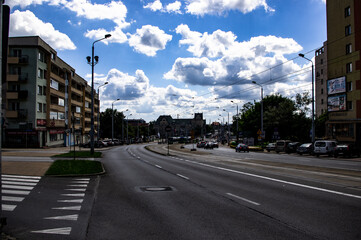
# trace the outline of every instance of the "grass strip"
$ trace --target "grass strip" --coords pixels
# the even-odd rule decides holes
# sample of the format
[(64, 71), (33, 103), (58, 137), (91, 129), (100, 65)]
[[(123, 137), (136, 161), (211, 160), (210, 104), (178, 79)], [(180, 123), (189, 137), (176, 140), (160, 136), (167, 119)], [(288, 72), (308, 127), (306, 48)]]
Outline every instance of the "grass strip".
[[(103, 155), (102, 154), (101, 152), (94, 152), (94, 156), (93, 154), (92, 156), (90, 151), (75, 151), (75, 158), (99, 158)], [(70, 152), (62, 154), (56, 155), (53, 157), (60, 157), (73, 158), (74, 156), (74, 151), (70, 151)]]
[(52, 175), (81, 175), (94, 174), (101, 173), (103, 170), (102, 165), (99, 161), (85, 160), (56, 160), (49, 168), (45, 175), (49, 176)]

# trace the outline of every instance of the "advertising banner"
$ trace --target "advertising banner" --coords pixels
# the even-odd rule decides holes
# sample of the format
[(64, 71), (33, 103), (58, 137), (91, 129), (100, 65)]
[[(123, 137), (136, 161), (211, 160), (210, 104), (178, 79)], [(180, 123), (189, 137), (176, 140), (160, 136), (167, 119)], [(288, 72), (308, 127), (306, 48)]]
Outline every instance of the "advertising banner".
[(336, 96), (328, 97), (328, 110), (329, 112), (336, 111), (342, 111), (346, 110), (346, 95), (338, 95), (340, 96)]
[(347, 92), (346, 91), (346, 77), (341, 77), (333, 79), (327, 81), (327, 85), (328, 95), (336, 94), (341, 93)]

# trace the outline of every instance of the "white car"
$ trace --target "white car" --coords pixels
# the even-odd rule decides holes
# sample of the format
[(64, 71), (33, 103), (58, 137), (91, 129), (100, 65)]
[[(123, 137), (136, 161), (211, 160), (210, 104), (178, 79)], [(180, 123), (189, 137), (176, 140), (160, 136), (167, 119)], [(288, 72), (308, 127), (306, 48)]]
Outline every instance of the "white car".
[(336, 149), (337, 143), (336, 141), (328, 140), (317, 140), (319, 141), (315, 141), (314, 146), (314, 156), (315, 154), (318, 158), (320, 154), (321, 155), (329, 155), (329, 156), (333, 155), (333, 154), (335, 147)]

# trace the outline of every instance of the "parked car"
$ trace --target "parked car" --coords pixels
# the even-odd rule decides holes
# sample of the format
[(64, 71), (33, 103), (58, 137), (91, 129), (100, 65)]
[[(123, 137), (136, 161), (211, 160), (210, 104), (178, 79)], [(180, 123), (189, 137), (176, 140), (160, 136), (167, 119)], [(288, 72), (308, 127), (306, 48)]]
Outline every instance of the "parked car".
[(236, 148), (237, 146), (237, 145), (236, 141), (232, 141), (231, 143), (230, 141), (230, 147), (232, 148)]
[(355, 145), (351, 144), (340, 144), (336, 146), (334, 150), (334, 157), (338, 157), (339, 155), (343, 155), (345, 157), (350, 157), (355, 156), (360, 157), (360, 150)]
[(276, 143), (269, 143), (266, 147), (267, 152), (274, 151), (276, 146)]
[(301, 145), (297, 148), (296, 152), (300, 155), (305, 154), (313, 154), (313, 144), (311, 143), (305, 143)]
[(213, 148), (219, 148), (218, 142), (214, 141), (213, 143), (212, 141)]
[(205, 141), (202, 141), (197, 143), (197, 148), (204, 148), (204, 147), (206, 143)]
[(204, 149), (213, 149), (213, 143), (211, 142), (206, 142), (205, 147), (204, 145)]
[[(106, 145), (108, 144), (104, 142), (99, 140), (100, 141), (94, 141), (94, 148), (100, 148), (108, 146)], [(89, 145), (91, 145), (90, 141), (88, 142), (81, 145), (81, 146), (85, 148), (90, 148), (91, 146)]]
[(334, 152), (335, 147), (337, 146), (337, 142), (336, 141), (328, 140), (317, 140), (319, 141), (315, 141), (314, 146), (314, 153), (318, 158), (320, 154), (321, 155), (327, 155), (332, 156)]
[(242, 152), (240, 151), (247, 152), (245, 151), (249, 152), (249, 148), (248, 145), (241, 143), (237, 145), (235, 149), (236, 152)]
[(102, 141), (105, 143), (107, 143), (107, 146), (113, 146), (116, 144), (111, 140), (113, 139), (107, 139)]
[(290, 142), (291, 144), (291, 141), (289, 140), (279, 140), (276, 142), (276, 146), (275, 149), (276, 153), (282, 152), (286, 152), (287, 147)]
[(301, 144), (302, 143), (296, 142), (291, 142), (290, 144), (289, 142), (286, 148), (286, 152), (289, 153), (296, 153), (297, 149)]

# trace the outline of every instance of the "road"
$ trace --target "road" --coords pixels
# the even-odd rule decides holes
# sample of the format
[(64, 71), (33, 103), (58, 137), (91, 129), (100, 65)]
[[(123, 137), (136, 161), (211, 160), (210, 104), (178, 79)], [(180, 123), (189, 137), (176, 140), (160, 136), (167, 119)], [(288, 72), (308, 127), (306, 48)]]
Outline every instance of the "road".
[(100, 178), (88, 227), (86, 239), (361, 239), (361, 191), (356, 187), (350, 188), (346, 186), (351, 181), (358, 185), (361, 179), (356, 176), (349, 177), (347, 184), (331, 184), (327, 181), (315, 181), (293, 174), (280, 174), (264, 169), (245, 167), (234, 161), (227, 161), (231, 158), (226, 152), (218, 155), (192, 156), (188, 155), (164, 156), (147, 151), (143, 145), (119, 146), (105, 152), (102, 160), (108, 173)]

